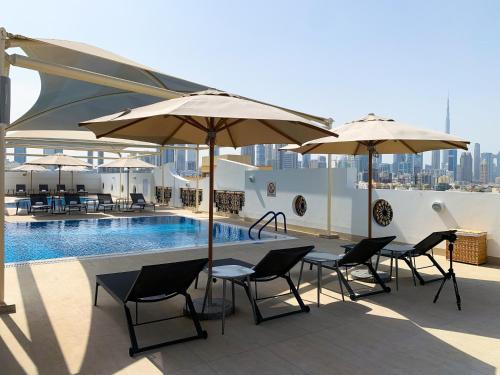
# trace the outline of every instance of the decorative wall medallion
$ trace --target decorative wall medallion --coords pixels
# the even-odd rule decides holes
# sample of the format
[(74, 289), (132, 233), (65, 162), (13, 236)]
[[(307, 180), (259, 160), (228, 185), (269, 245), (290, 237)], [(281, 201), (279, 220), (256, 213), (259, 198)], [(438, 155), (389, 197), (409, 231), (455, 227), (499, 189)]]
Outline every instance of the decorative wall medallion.
[(393, 218), (393, 211), (391, 205), (387, 201), (383, 199), (378, 199), (375, 203), (373, 207), (373, 215), (376, 223), (382, 226), (388, 226), (391, 222)]
[(270, 197), (276, 197), (276, 183), (274, 182), (268, 182), (267, 185), (267, 196)]
[(294, 198), (293, 206), (294, 210), (294, 212), (299, 216), (304, 216), (307, 210), (307, 203), (304, 197), (300, 195), (299, 195)]

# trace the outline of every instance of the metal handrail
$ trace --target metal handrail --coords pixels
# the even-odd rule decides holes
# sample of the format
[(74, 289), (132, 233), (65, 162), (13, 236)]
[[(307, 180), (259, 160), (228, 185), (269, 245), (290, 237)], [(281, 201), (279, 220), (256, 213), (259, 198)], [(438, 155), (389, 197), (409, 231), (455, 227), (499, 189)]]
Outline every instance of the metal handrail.
[(284, 230), (286, 234), (287, 232), (287, 228), (286, 217), (283, 212), (279, 211), (281, 212), (268, 211), (249, 228), (248, 232), (249, 238), (253, 240), (254, 239), (251, 234), (252, 229), (256, 226), (270, 214), (272, 214), (271, 218), (259, 229), (258, 234), (258, 239), (261, 239), (261, 233), (264, 228), (270, 223), (274, 220), (275, 224), (275, 231), (279, 230), (278, 229), (277, 221), (277, 217), (281, 215), (283, 217), (284, 225)]

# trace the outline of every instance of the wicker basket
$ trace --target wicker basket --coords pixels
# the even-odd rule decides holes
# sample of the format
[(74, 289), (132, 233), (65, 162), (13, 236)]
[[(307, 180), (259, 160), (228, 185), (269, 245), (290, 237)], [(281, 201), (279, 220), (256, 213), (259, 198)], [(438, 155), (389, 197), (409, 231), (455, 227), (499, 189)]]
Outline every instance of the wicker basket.
[[(487, 233), (485, 232), (464, 230), (459, 230), (456, 232), (457, 238), (455, 244), (453, 257), (454, 261), (470, 264), (479, 265), (483, 264), (487, 262)], [(449, 259), (448, 243), (447, 242), (446, 258)]]

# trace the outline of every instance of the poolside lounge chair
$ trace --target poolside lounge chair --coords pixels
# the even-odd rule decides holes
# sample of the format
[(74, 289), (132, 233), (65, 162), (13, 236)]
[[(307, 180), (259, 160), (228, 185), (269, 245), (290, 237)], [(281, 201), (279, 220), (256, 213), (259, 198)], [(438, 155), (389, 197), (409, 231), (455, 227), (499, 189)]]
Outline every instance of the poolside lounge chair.
[(25, 196), (27, 195), (26, 186), (25, 184), (16, 184), (15, 194), (13, 195), (18, 196)]
[(244, 287), (248, 297), (255, 308), (255, 323), (258, 324), (265, 321), (303, 312), (310, 312), (310, 307), (305, 305), (289, 275), (290, 270), (308, 253), (315, 247), (313, 246), (300, 247), (274, 250), (269, 251), (260, 262), (253, 267), (254, 273), (250, 277), (250, 281), (256, 283), (268, 282), (280, 278), (286, 281), (291, 292), (294, 296), (298, 303), (300, 308), (295, 310), (266, 317), (263, 317), (257, 304), (258, 301), (266, 299), (278, 297), (280, 295), (260, 298), (255, 297), (250, 294), (250, 289), (246, 282), (242, 281), (236, 281), (234, 282)]
[[(343, 301), (345, 300), (343, 286), (345, 286), (349, 294), (350, 299), (354, 301), (361, 298), (381, 293), (388, 293), (392, 290), (385, 285), (384, 281), (380, 277), (372, 265), (371, 258), (378, 253), (387, 245), (397, 237), (394, 236), (366, 239), (362, 240), (351, 249), (346, 252), (345, 255), (336, 262), (332, 262), (332, 264), (322, 264), (322, 267), (336, 271), (338, 277)], [(376, 290), (372, 290), (362, 293), (356, 293), (349, 284), (349, 280), (342, 273), (341, 269), (344, 268), (347, 276), (348, 270), (357, 266), (366, 266), (373, 277), (375, 283), (379, 285), (380, 289)], [(315, 265), (313, 262), (303, 261), (299, 276), (299, 286), (304, 263), (308, 263), (312, 266)]]
[(88, 195), (88, 193), (85, 189), (85, 185), (81, 184), (77, 184), (76, 187), (76, 192), (80, 195), (84, 195), (84, 196)]
[(64, 193), (63, 194), (67, 191), (66, 190), (65, 184), (57, 184), (56, 187), (56, 194)]
[(116, 203), (114, 203), (111, 194), (97, 194), (98, 202), (97, 209), (96, 207), (96, 212), (99, 211), (100, 207), (102, 207), (104, 212), (105, 212), (107, 207), (110, 210), (116, 209), (118, 207)]
[(84, 209), (86, 214), (88, 211), (88, 209), (86, 204), (81, 202), (81, 200), (79, 194), (71, 193), (65, 193), (64, 196), (64, 211), (68, 210), (68, 214), (71, 214), (72, 209), (73, 211), (77, 210), (80, 212)]
[(28, 213), (39, 211), (42, 211), (49, 212), (49, 210), (52, 210), (52, 206), (48, 202), (47, 194), (31, 194), (30, 197), (30, 204), (29, 208)]
[[(447, 240), (452, 242), (456, 240), (455, 236), (456, 230), (449, 230), (443, 231), (434, 232), (415, 245), (413, 247), (413, 251), (407, 253), (403, 256), (399, 258), (405, 261), (419, 281), (421, 285), (431, 282), (442, 280), (446, 276), (446, 272), (435, 259), (432, 253), (433, 248), (434, 248), (442, 242)], [(425, 256), (433, 263), (429, 266), (421, 267), (420, 269), (434, 266), (442, 275), (441, 277), (425, 280), (412, 262), (412, 258), (416, 258), (421, 256)], [(390, 252), (382, 251), (380, 256), (391, 257), (392, 253)], [(392, 267), (392, 260), (391, 265)]]
[[(96, 276), (96, 284), (94, 305), (97, 306), (98, 286), (102, 287), (119, 303), (123, 305), (125, 312), (131, 344), (129, 351), (130, 356), (146, 351), (169, 345), (207, 337), (206, 331), (202, 330), (198, 317), (193, 305), (192, 300), (187, 290), (197, 275), (205, 266), (209, 259), (197, 259), (186, 261), (147, 266), (143, 266), (141, 270), (106, 274)], [(196, 330), (196, 335), (182, 338), (142, 347), (138, 345), (135, 327), (139, 325), (150, 324), (165, 320), (182, 317), (182, 315), (158, 320), (139, 322), (138, 313), (138, 304), (157, 302), (172, 298), (180, 294), (185, 297), (186, 306)], [(131, 313), (127, 303), (135, 303), (135, 323), (133, 322)]]
[(47, 184), (39, 184), (39, 193), (42, 194), (50, 194), (49, 189)]
[(147, 203), (142, 193), (130, 193), (130, 195), (132, 202), (130, 206), (130, 209), (134, 208), (132, 207), (137, 207), (143, 210), (147, 207), (153, 207), (154, 212), (155, 210), (156, 205), (153, 203)]

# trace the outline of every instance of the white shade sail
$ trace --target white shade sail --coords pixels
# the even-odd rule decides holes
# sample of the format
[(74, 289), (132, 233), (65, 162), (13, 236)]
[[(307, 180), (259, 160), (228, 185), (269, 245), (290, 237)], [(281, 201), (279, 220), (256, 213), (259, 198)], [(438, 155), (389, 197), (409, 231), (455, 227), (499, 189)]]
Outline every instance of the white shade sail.
[(152, 164), (146, 162), (139, 159), (133, 158), (122, 158), (100, 165), (99, 164), (99, 168), (151, 168), (156, 168), (156, 166)]
[[(83, 43), (62, 40), (29, 38), (21, 35), (8, 34), (7, 48), (20, 47), (28, 56), (8, 55), (11, 65), (40, 71), (41, 89), (39, 97), (31, 109), (8, 127), (12, 130), (85, 130), (76, 128), (79, 122), (102, 116), (129, 108), (134, 108), (158, 102), (162, 100), (178, 97), (184, 94), (208, 89), (207, 86), (185, 80), (165, 74), (105, 50)], [(329, 119), (288, 110), (318, 122), (329, 123)], [(64, 69), (65, 77), (58, 75)], [(134, 92), (138, 85), (139, 90)]]

